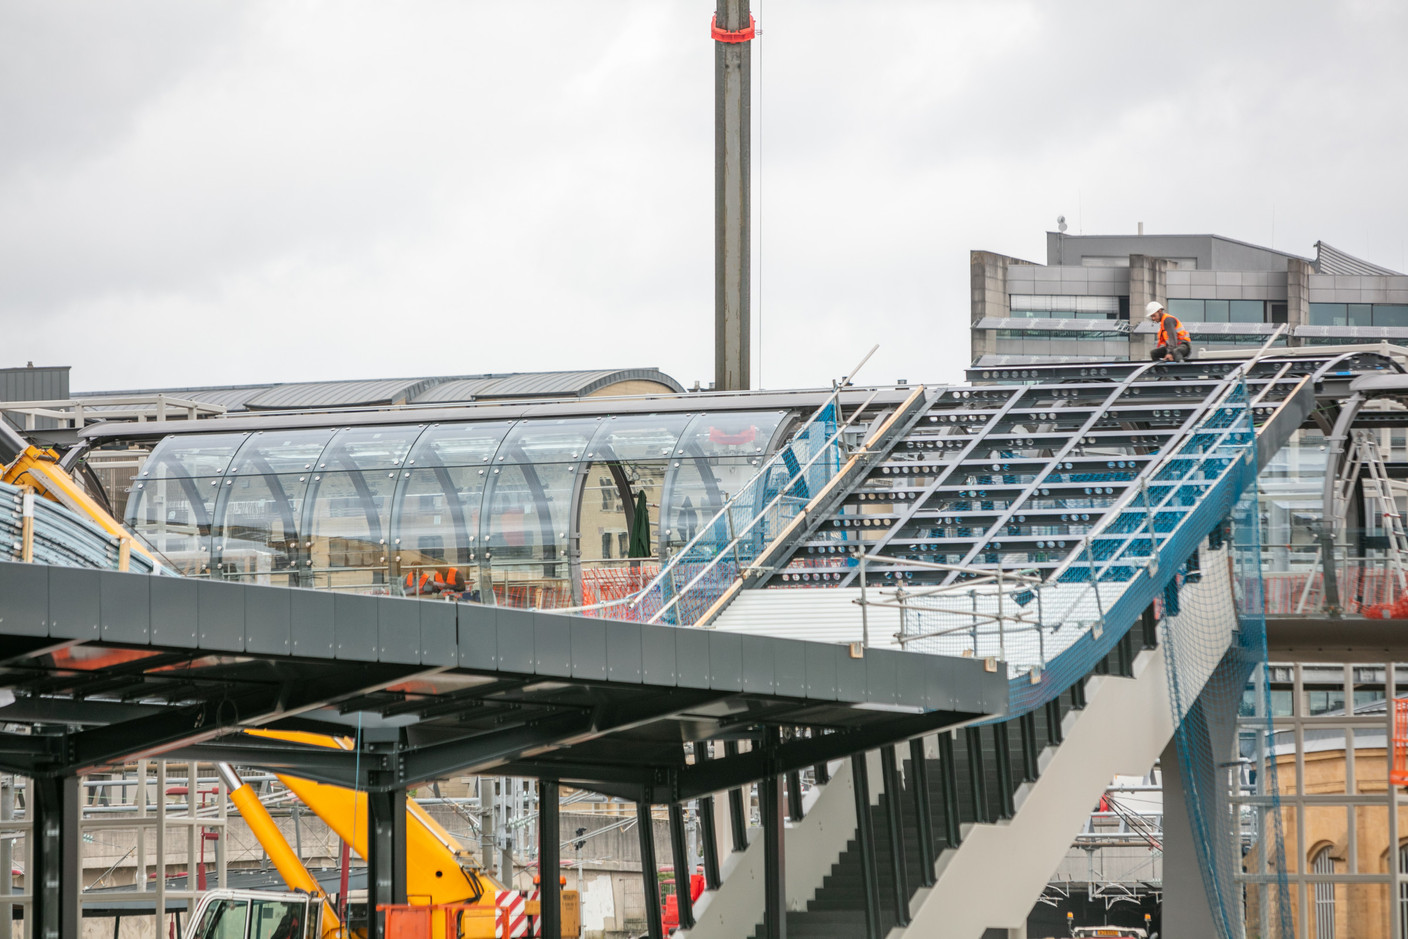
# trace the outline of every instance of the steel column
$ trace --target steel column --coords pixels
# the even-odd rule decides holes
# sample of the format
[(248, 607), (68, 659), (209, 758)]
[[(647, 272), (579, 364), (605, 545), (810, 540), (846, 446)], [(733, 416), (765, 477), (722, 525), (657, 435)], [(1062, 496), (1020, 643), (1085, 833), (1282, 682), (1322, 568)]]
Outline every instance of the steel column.
[(946, 844), (950, 847), (957, 847), (961, 841), (961, 823), (957, 793), (958, 784), (953, 744), (954, 738), (950, 732), (941, 732), (938, 738), (940, 765), (943, 789), (943, 824)]
[(637, 802), (637, 824), (639, 839), (642, 869), (642, 879), (648, 935), (649, 939), (664, 939), (658, 872), (658, 866), (656, 861), (652, 812), (650, 803)]
[(900, 775), (893, 745), (881, 747), (881, 754), (887, 826), (889, 839), (894, 911), (898, 925), (906, 926), (910, 923), (909, 908), (909, 892), (904, 845)]
[[(748, 844), (748, 821), (745, 810), (742, 788), (729, 789), (729, 800), (730, 820), (732, 828), (733, 851), (746, 851)], [(726, 741), (725, 746), (726, 757), (735, 757), (739, 754), (737, 741)]]
[(669, 808), (669, 821), (679, 924), (681, 928), (692, 928), (695, 922), (692, 910), (692, 894), (691, 883), (693, 871), (689, 863), (685, 821), (683, 807), (680, 803), (670, 803)]
[(784, 838), (783, 781), (782, 776), (769, 776), (759, 782), (760, 807), (763, 825), (765, 906), (764, 913), (765, 939), (787, 939)]
[(377, 912), (379, 906), (390, 904), (403, 904), (407, 902), (406, 883), (407, 856), (406, 845), (406, 805), (404, 788), (397, 788), (386, 791), (367, 791), (368, 816), (367, 899), (368, 912), (367, 939), (382, 939), (385, 935), (384, 917)]
[(796, 770), (786, 773), (787, 801), (788, 816), (793, 822), (801, 821), (804, 816), (800, 772)]
[(984, 822), (995, 822), (996, 818), (990, 814), (984, 769), (984, 759), (980, 728), (970, 727), (964, 729), (968, 756), (968, 781), (973, 798), (975, 821)]
[(702, 854), (706, 887), (709, 891), (718, 889), (722, 881), (719, 860), (716, 831), (715, 805), (713, 796), (705, 796), (698, 799), (698, 806)]
[(933, 822), (929, 798), (930, 793), (927, 763), (925, 753), (924, 738), (914, 738), (910, 743), (910, 769), (909, 774), (911, 793), (919, 837), (921, 885), (931, 888), (936, 882), (934, 868), (936, 857)]
[(74, 774), (56, 777), (39, 777), (31, 779), (33, 825), (31, 882), (36, 939), (78, 939), (80, 928), (79, 892), (82, 884), (80, 864), (79, 779)]
[(1013, 776), (1012, 770), (1009, 723), (1004, 721), (993, 725), (993, 732), (999, 799), (996, 809), (1002, 818), (1011, 818), (1015, 814)]
[[(715, 390), (745, 390), (751, 387), (750, 267), (751, 261), (750, 206), (751, 42), (715, 42), (715, 313)], [(737, 32), (750, 26), (749, 0), (718, 0), (715, 21), (719, 29)]]
[(559, 784), (557, 780), (541, 779), (539, 783), (539, 816), (538, 825), (539, 847), (540, 915), (540, 936), (544, 939), (561, 939), (561, 893), (559, 801)]
[(879, 885), (870, 807), (867, 758), (865, 753), (857, 753), (851, 759), (857, 823), (857, 843), (861, 859), (866, 939), (880, 939), (881, 933), (879, 917)]

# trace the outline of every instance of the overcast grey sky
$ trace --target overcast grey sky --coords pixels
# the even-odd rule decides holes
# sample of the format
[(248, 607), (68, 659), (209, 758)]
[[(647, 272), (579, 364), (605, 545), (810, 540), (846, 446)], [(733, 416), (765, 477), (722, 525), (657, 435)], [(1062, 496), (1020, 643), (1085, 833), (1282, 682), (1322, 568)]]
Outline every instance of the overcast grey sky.
[[(707, 2), (245, 2), (0, 0), (0, 365), (72, 364), (74, 389), (656, 365), (688, 384), (713, 377), (713, 62)], [(979, 247), (1044, 261), (1044, 233), (1063, 212), (1075, 232), (1215, 232), (1309, 256), (1317, 239), (1397, 270), (1408, 269), (1407, 199), (1408, 4), (1398, 0), (1332, 2), (848, 2), (753, 0), (763, 37), (754, 43), (754, 318), (766, 387), (824, 383), (880, 342), (863, 379), (956, 380), (968, 358), (968, 250)]]

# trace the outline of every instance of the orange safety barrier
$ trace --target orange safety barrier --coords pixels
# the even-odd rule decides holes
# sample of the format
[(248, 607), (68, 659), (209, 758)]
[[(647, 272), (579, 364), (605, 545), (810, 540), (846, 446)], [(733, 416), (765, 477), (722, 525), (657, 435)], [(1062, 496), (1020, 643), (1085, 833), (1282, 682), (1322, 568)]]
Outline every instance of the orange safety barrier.
[(1396, 698), (1391, 701), (1393, 719), (1392, 724), (1392, 752), (1389, 776), (1391, 784), (1398, 786), (1408, 785), (1408, 698)]

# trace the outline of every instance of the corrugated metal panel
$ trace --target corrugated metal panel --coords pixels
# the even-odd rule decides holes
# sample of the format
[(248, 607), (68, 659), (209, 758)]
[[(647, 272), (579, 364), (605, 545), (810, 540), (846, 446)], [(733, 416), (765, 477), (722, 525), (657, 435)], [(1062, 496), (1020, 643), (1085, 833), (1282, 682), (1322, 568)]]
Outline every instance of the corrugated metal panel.
[(493, 376), (478, 377), (445, 381), (435, 385), (417, 395), (413, 403), (458, 402), (469, 401), (483, 395), (486, 390), (491, 388), (501, 379)]
[(415, 403), (463, 401), (472, 397), (480, 399), (491, 398), (553, 396), (586, 396), (617, 382), (636, 380), (658, 382), (678, 394), (685, 390), (675, 380), (657, 369), (621, 369), (516, 373), (478, 376), (443, 382), (414, 397)]
[[(861, 607), (855, 602), (860, 596), (860, 588), (831, 588), (759, 589), (741, 591), (711, 627), (722, 631), (844, 644), (861, 641), (863, 634)], [(900, 630), (900, 617), (897, 608), (870, 606), (868, 615), (870, 644), (874, 647), (900, 648), (894, 637)], [(874, 602), (882, 599), (876, 591), (869, 591), (869, 598)]]
[(1316, 241), (1317, 254), (1314, 266), (1317, 273), (1337, 275), (1394, 275), (1400, 273), (1353, 256), (1321, 241)]
[(294, 409), (385, 405), (414, 400), (415, 395), (443, 380), (436, 378), (426, 379), (390, 379), (382, 380), (314, 382), (277, 385), (245, 402), (249, 409)]
[(69, 395), (69, 366), (55, 367), (29, 367), (0, 369), (0, 401), (42, 401), (67, 399)]

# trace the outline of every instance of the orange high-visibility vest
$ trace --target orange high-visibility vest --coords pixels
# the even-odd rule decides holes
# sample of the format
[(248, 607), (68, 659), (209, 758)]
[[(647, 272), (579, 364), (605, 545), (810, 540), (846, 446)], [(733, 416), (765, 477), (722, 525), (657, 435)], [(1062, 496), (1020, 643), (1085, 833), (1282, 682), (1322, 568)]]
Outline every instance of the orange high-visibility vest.
[[(1180, 343), (1191, 343), (1189, 335), (1179, 320), (1166, 313), (1160, 321), (1156, 345), (1167, 347)], [(1174, 333), (1176, 339), (1170, 340), (1169, 324), (1171, 320), (1177, 329)]]

